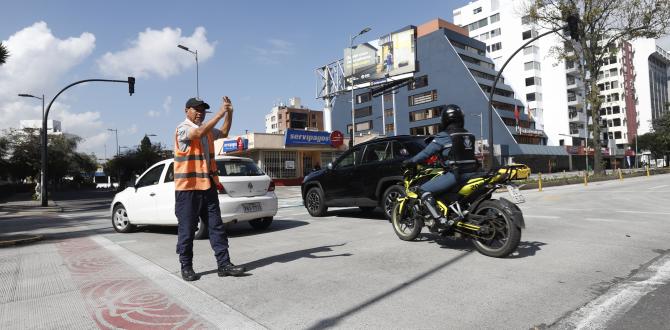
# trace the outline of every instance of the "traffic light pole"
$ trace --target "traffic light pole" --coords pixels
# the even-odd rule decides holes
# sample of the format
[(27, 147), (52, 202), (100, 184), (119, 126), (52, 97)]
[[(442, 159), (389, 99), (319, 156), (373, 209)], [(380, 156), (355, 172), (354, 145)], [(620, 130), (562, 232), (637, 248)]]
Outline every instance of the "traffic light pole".
[(47, 185), (48, 181), (47, 176), (47, 121), (49, 112), (52, 105), (59, 95), (71, 87), (82, 83), (98, 81), (99, 82), (113, 82), (128, 83), (129, 87), (129, 93), (131, 96), (134, 92), (135, 77), (128, 77), (128, 80), (89, 79), (81, 80), (73, 83), (67, 86), (57, 93), (50, 102), (44, 113), (42, 120), (42, 137), (41, 154), (41, 183), (42, 181), (40, 196), (41, 194), (41, 206), (44, 207), (48, 206)]

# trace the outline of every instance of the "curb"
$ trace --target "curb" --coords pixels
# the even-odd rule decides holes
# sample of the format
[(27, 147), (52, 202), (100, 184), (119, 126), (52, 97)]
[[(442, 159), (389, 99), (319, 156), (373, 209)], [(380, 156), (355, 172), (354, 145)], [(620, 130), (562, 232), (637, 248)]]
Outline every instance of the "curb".
[(5, 247), (29, 243), (41, 240), (44, 238), (43, 235), (13, 235), (15, 236), (0, 237), (0, 248)]

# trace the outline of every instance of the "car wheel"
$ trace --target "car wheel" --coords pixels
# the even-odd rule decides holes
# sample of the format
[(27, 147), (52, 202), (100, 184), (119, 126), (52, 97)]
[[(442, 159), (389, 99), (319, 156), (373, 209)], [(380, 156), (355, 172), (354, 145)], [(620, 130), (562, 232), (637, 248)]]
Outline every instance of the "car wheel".
[(320, 217), (326, 214), (327, 208), (325, 205), (324, 195), (319, 187), (314, 187), (309, 189), (306, 195), (304, 204), (307, 209), (309, 214), (314, 217)]
[(268, 228), (271, 224), (273, 220), (273, 217), (267, 217), (265, 218), (255, 219), (248, 222), (253, 229), (258, 230), (264, 230)]
[(113, 208), (112, 221), (112, 225), (116, 232), (123, 233), (127, 233), (132, 232), (136, 227), (130, 223), (127, 212), (125, 208), (122, 204), (118, 204)]
[(195, 234), (194, 233), (194, 238), (199, 240), (208, 238), (208, 229), (206, 225), (203, 220), (199, 218)]
[(396, 202), (398, 198), (404, 196), (405, 192), (403, 187), (399, 185), (392, 185), (385, 190), (381, 204), (385, 215), (387, 219), (391, 220), (393, 209)]

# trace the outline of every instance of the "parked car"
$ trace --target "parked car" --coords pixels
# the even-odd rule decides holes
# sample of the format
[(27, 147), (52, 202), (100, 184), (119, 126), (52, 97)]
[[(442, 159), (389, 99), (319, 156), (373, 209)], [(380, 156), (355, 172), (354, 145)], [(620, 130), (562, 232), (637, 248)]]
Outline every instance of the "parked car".
[[(324, 169), (311, 173), (304, 178), (301, 188), (303, 203), (311, 216), (323, 216), (326, 212), (328, 207), (343, 207), (356, 206), (365, 211), (371, 211), (377, 207), (381, 207), (388, 219), (390, 219), (393, 203), (403, 193), (401, 164), (402, 160), (419, 152), (425, 147), (425, 136), (409, 136), (405, 135), (374, 139), (355, 146), (343, 154), (331, 164)], [(399, 153), (401, 149), (406, 149), (410, 156), (403, 156)]]
[[(254, 228), (260, 230), (268, 228), (277, 212), (278, 205), (274, 182), (249, 158), (225, 156), (216, 159), (219, 175), (219, 179), (225, 189), (218, 194), (222, 220), (226, 224), (247, 221)], [(156, 163), (143, 173), (136, 181), (134, 185), (116, 194), (111, 204), (112, 222), (114, 228), (117, 232), (124, 233), (130, 232), (138, 225), (158, 225), (177, 226), (177, 219), (175, 213), (175, 187), (174, 183), (173, 158)], [(207, 229), (201, 218), (195, 237), (198, 239), (207, 238)]]

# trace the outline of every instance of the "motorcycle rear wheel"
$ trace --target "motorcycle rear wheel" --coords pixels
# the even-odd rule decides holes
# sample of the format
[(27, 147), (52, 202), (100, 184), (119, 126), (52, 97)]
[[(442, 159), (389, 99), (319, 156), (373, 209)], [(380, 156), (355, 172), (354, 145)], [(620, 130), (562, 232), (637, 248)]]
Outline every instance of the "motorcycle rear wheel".
[(413, 208), (414, 203), (408, 201), (405, 205), (400, 215), (400, 207), (401, 203), (395, 203), (392, 213), (392, 217), (391, 218), (394, 230), (396, 234), (401, 240), (408, 241), (414, 240), (420, 234), (423, 224), (416, 214)]
[(487, 225), (492, 232), (488, 234), (483, 238), (477, 238), (473, 239), (474, 246), (479, 252), (487, 256), (502, 258), (507, 256), (515, 251), (518, 247), (521, 237), (521, 230), (513, 221), (509, 214), (505, 212), (504, 208), (500, 202), (496, 200), (488, 200), (481, 203), (475, 212), (476, 215), (491, 217), (495, 219), (487, 220), (479, 225), (483, 227)]

